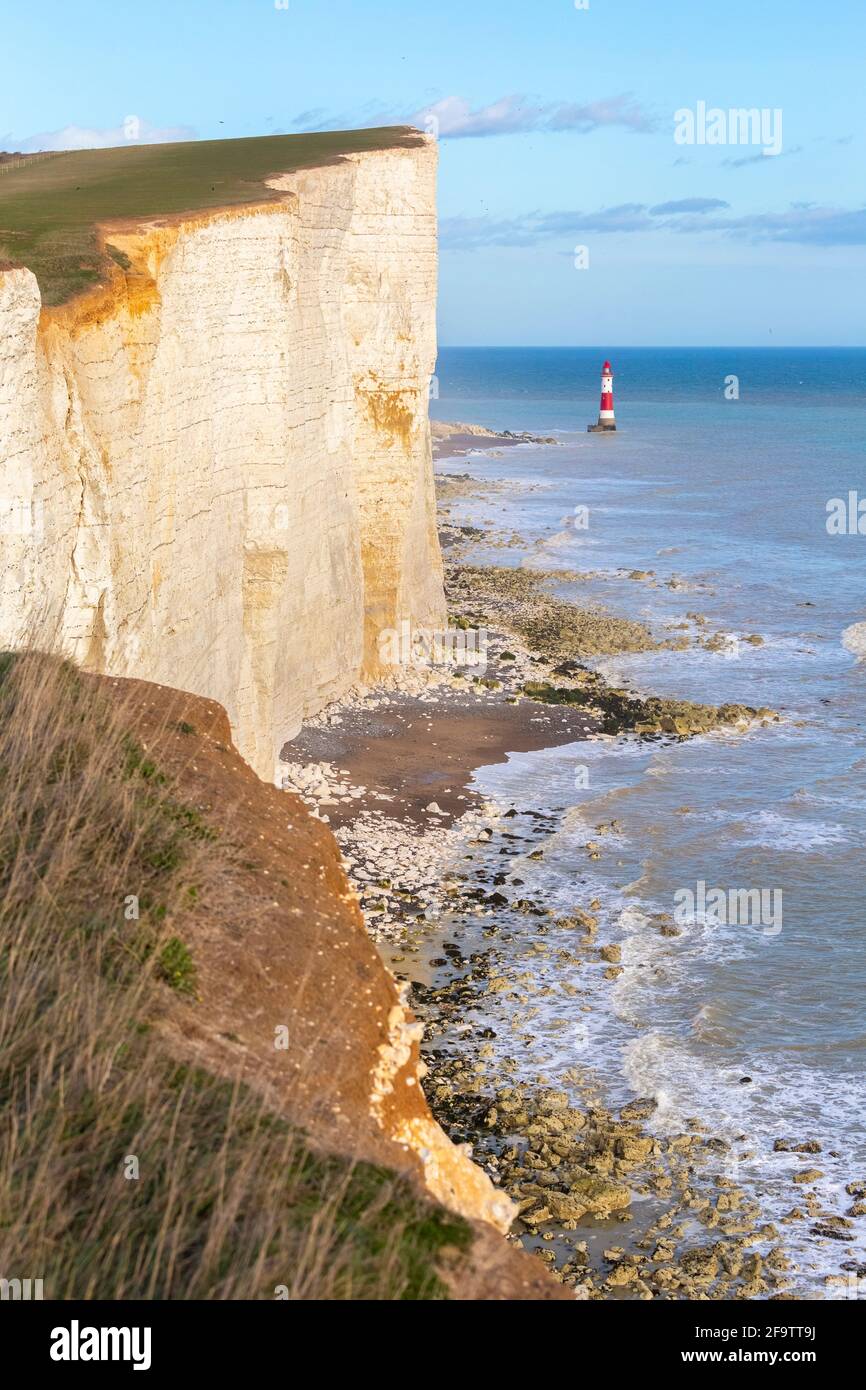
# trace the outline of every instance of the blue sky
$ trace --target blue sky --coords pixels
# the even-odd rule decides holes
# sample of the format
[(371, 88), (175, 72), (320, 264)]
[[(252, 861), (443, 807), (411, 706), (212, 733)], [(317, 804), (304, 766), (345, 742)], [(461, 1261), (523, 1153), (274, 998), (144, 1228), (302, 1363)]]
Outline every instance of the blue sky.
[[(291, 0), (283, 9), (270, 0), (159, 0), (131, 6), (100, 0), (42, 0), (39, 5), (7, 7), (3, 22), (0, 146), (19, 149), (122, 142), (125, 118), (137, 115), (143, 139), (208, 138), (413, 120), (439, 130), (442, 233), (440, 339), (445, 344), (866, 344), (866, 3), (862, 0), (760, 0), (590, 0), (586, 9), (568, 0)], [(696, 112), (701, 101), (709, 108), (781, 111), (781, 152), (764, 156), (760, 143), (675, 143), (675, 112)]]

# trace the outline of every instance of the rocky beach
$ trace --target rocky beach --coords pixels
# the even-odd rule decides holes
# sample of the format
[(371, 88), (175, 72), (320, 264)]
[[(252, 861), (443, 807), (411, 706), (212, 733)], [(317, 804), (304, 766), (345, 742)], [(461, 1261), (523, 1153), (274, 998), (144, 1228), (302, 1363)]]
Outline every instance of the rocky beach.
[[(465, 446), (496, 457), (508, 436), (439, 425), (437, 489), (451, 632), (484, 634), (468, 665), (401, 663), (381, 686), (355, 689), (316, 718), (282, 751), (282, 780), (334, 829), (369, 930), (423, 1027), (424, 1091), (437, 1119), (512, 1199), (517, 1215), (510, 1238), (532, 1251), (579, 1298), (743, 1299), (801, 1297), (791, 1234), (799, 1233), (840, 1247), (839, 1271), (825, 1280), (829, 1296), (858, 1276), (859, 1266), (843, 1255), (863, 1203), (863, 1184), (851, 1173), (845, 1205), (828, 1206), (815, 1191), (821, 1145), (809, 1135), (778, 1135), (773, 1151), (790, 1170), (790, 1210), (772, 1222), (737, 1178), (738, 1166), (753, 1157), (750, 1135), (721, 1138), (696, 1113), (678, 1131), (656, 1121), (657, 1101), (649, 1095), (612, 1105), (580, 1031), (622, 973), (622, 945), (575, 863), (570, 911), (549, 904), (532, 879), (557, 837), (557, 816), (526, 799), (503, 804), (481, 794), (472, 773), (518, 752), (623, 740), (684, 740), (719, 729), (736, 738), (780, 721), (773, 709), (645, 697), (608, 683), (592, 663), (613, 653), (712, 646), (715, 637), (699, 612), (672, 631), (653, 632), (643, 623), (557, 597), (564, 581), (579, 585), (580, 574), (489, 561), (524, 544), (513, 530), (465, 524), (468, 501), (496, 510), (497, 493), (520, 485), (463, 471)], [(582, 849), (588, 866), (617, 852), (617, 822), (594, 825)], [(663, 943), (682, 934), (670, 913), (659, 913), (649, 925)], [(525, 448), (552, 441), (518, 437)], [(629, 573), (635, 584), (652, 577)], [(756, 646), (761, 634), (742, 634)]]

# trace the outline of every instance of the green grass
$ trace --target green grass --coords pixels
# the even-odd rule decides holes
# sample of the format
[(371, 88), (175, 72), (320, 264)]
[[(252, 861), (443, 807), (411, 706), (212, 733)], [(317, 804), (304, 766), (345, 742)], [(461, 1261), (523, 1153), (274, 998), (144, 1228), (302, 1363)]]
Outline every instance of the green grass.
[(97, 243), (95, 224), (118, 219), (135, 219), (275, 199), (280, 196), (265, 186), (264, 180), (274, 174), (331, 162), (348, 153), (416, 145), (422, 138), (408, 127), (386, 127), (377, 129), (75, 151), (3, 173), (0, 177), (0, 261), (28, 266), (37, 276), (44, 304), (57, 305), (104, 278), (109, 258), (123, 265), (124, 257), (111, 249), (103, 256)]
[(166, 942), (159, 955), (157, 969), (159, 977), (179, 993), (195, 995), (197, 973), (191, 953), (183, 941), (177, 937), (172, 937)]

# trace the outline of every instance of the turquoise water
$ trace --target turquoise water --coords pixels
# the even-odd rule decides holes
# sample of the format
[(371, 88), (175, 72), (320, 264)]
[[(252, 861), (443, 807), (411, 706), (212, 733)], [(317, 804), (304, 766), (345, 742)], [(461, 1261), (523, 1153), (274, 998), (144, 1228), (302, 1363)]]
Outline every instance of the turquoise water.
[[(542, 802), (557, 810), (558, 826), (541, 861), (521, 866), (528, 885), (565, 907), (599, 893), (606, 905), (605, 938), (622, 943), (624, 974), (605, 988), (575, 1031), (538, 1046), (551, 1073), (580, 1061), (595, 1066), (612, 1095), (655, 1094), (660, 1128), (696, 1115), (732, 1142), (732, 1164), (776, 1218), (797, 1203), (792, 1173), (813, 1162), (825, 1175), (816, 1186), (828, 1212), (846, 1213), (845, 1182), (866, 1178), (864, 847), (866, 843), (866, 625), (866, 535), (828, 535), (827, 502), (856, 490), (866, 498), (866, 350), (442, 350), (433, 416), (558, 436), (560, 447), (521, 448), (444, 467), (531, 484), (531, 490), (497, 493), (467, 511), (525, 535), (525, 549), (497, 553), (498, 560), (591, 572), (594, 578), (562, 592), (647, 621), (658, 633), (701, 613), (706, 633), (725, 632), (725, 650), (648, 653), (600, 663), (610, 677), (641, 691), (774, 707), (785, 723), (747, 735), (718, 734), (681, 744), (597, 743), (519, 756), (477, 775), (481, 791), (512, 804)], [(726, 889), (762, 889), (782, 895), (782, 929), (688, 917), (678, 938), (661, 937), (651, 914), (674, 911), (679, 892), (701, 882)], [(858, 1219), (851, 1244), (823, 1241), (799, 1226), (789, 1228), (810, 1288), (822, 1291), (824, 1275), (863, 1255), (866, 1219)], [(614, 438), (584, 433), (597, 411), (601, 362), (613, 361), (619, 431)], [(771, 1153), (774, 1138), (817, 1138), (825, 1150), (814, 1161)], [(588, 863), (582, 848), (597, 823), (618, 821), (600, 861)], [(725, 379), (739, 377), (739, 400), (725, 400)], [(633, 569), (654, 572), (654, 584), (627, 579)], [(751, 633), (765, 638), (762, 647), (742, 642)]]

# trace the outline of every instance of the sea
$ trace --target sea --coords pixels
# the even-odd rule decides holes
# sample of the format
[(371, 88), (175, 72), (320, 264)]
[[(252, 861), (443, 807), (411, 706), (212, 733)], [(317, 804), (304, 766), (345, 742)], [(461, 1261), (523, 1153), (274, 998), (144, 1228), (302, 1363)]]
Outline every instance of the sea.
[[(719, 732), (682, 742), (618, 737), (511, 756), (505, 764), (477, 770), (475, 788), (498, 805), (544, 807), (556, 818), (541, 858), (520, 865), (526, 893), (564, 910), (599, 899), (603, 918), (599, 939), (621, 944), (623, 973), (588, 996), (583, 979), (570, 1018), (561, 994), (551, 990), (544, 958), (527, 951), (541, 1015), (558, 1014), (527, 1049), (510, 1049), (520, 1070), (556, 1081), (577, 1064), (591, 1070), (611, 1104), (649, 1095), (656, 1099), (655, 1127), (671, 1133), (693, 1118), (729, 1144), (729, 1170), (775, 1222), (803, 1203), (793, 1175), (809, 1166), (822, 1173), (812, 1184), (824, 1211), (844, 1216), (854, 1200), (844, 1188), (866, 1174), (866, 349), (594, 348), (441, 348), (431, 417), (556, 437), (556, 446), (527, 445), (443, 461), (440, 468), (516, 484), (467, 504), (466, 520), (521, 535), (521, 545), (489, 553), (490, 562), (528, 565), (589, 576), (555, 583), (560, 595), (646, 622), (660, 637), (722, 634), (714, 644), (606, 658), (593, 663), (615, 684), (644, 693), (772, 708), (782, 721), (747, 733)], [(800, 1221), (778, 1227), (800, 1266), (797, 1288), (810, 1297), (866, 1297), (856, 1266), (866, 1260), (866, 1218), (853, 1218), (845, 1240), (828, 1239)], [(613, 367), (618, 433), (587, 434), (598, 413), (601, 365), (609, 357)], [(777, 1140), (817, 1140), (822, 1151), (807, 1157), (773, 1149)], [(585, 850), (598, 825), (611, 826), (595, 860)], [(679, 935), (660, 933), (661, 913), (673, 919)], [(848, 1285), (824, 1282), (848, 1269)]]

